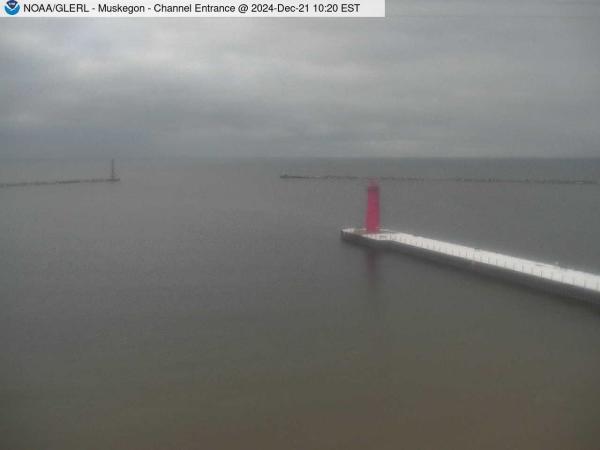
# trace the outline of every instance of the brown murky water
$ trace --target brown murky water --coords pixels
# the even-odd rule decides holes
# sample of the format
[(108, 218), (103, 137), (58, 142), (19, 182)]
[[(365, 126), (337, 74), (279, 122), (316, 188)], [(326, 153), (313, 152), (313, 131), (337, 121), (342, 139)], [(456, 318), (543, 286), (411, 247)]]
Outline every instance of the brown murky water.
[[(446, 161), (264, 161), (121, 162), (119, 184), (0, 189), (0, 337), (2, 341), (0, 383), (0, 448), (12, 449), (323, 449), (597, 449), (600, 445), (600, 309), (399, 255), (370, 253), (339, 241), (338, 229), (361, 222), (365, 186), (359, 181), (281, 181), (281, 172), (470, 176), (600, 177), (600, 162)], [(384, 224), (391, 228), (600, 272), (600, 187), (592, 186), (521, 185), (383, 182)], [(69, 177), (67, 167), (47, 169), (48, 162), (30, 166), (3, 165), (0, 174), (6, 182), (52, 172)]]

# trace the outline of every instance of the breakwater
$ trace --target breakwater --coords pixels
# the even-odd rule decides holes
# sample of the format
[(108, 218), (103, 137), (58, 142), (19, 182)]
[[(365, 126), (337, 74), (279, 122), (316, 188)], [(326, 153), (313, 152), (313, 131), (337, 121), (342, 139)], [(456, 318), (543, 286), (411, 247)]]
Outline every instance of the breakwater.
[(0, 183), (0, 188), (18, 187), (35, 186), (62, 185), (68, 184), (89, 183), (96, 183), (117, 182), (121, 180), (118, 178), (93, 178), (91, 179), (77, 179), (65, 180), (43, 181), (22, 182), (4, 183)]
[(450, 177), (446, 178), (426, 177), (383, 176), (372, 177), (352, 175), (307, 175), (283, 174), (279, 178), (286, 180), (375, 180), (386, 181), (409, 182), (445, 182), (468, 183), (509, 183), (532, 184), (576, 185), (600, 185), (600, 180), (580, 179), (538, 179), (532, 178), (516, 179), (494, 178)]
[(37, 186), (63, 185), (70, 184), (97, 183), (112, 183), (120, 181), (116, 171), (115, 159), (113, 158), (110, 162), (110, 176), (107, 178), (92, 178), (72, 179), (60, 180), (38, 181), (28, 181), (18, 182), (0, 183), (0, 188), (20, 187)]
[(380, 230), (371, 234), (364, 229), (347, 228), (340, 231), (343, 240), (370, 247), (391, 249), (437, 262), (450, 265), (482, 274), (542, 290), (553, 294), (581, 299), (600, 305), (600, 276), (590, 273), (486, 250), (390, 230)]

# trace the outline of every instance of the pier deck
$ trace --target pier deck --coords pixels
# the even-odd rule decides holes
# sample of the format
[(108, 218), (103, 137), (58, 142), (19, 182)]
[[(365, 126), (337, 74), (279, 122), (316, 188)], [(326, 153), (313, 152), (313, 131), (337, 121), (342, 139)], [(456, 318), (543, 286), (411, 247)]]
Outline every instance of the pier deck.
[(382, 230), (377, 233), (365, 233), (364, 229), (347, 228), (342, 230), (342, 238), (349, 241), (353, 241), (368, 246), (393, 248), (429, 258), (493, 275), (541, 288), (549, 292), (600, 302), (600, 276), (581, 271), (535, 261), (471, 247), (388, 230)]

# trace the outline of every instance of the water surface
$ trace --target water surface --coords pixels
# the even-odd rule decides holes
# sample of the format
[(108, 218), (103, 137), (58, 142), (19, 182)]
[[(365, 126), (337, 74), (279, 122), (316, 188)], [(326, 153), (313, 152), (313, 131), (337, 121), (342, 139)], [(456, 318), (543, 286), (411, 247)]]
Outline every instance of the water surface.
[[(0, 189), (0, 339), (0, 449), (90, 449), (435, 449), (597, 449), (600, 441), (597, 419), (600, 415), (600, 314), (598, 308), (392, 253), (375, 254), (339, 241), (339, 228), (361, 224), (365, 189), (361, 181), (279, 180), (280, 173), (379, 175), (440, 177), (557, 178), (600, 179), (600, 161), (470, 160), (182, 160), (119, 162), (120, 183)], [(383, 221), (387, 227), (600, 273), (600, 186), (442, 183), (404, 183), (389, 181), (382, 184)], [(31, 162), (5, 162), (0, 168), (0, 181), (102, 176), (105, 162)]]

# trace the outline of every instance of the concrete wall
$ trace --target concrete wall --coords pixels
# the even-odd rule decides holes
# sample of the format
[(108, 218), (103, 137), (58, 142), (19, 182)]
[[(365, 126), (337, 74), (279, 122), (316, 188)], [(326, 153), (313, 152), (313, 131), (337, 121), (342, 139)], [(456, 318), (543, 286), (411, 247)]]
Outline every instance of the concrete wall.
[(392, 250), (425, 259), (437, 263), (457, 267), (491, 277), (545, 291), (550, 294), (582, 300), (593, 303), (600, 306), (600, 295), (593, 291), (524, 273), (514, 271), (501, 267), (469, 260), (420, 248), (407, 245), (393, 241), (380, 241), (368, 238), (358, 233), (342, 231), (341, 235), (342, 239), (351, 243), (372, 248)]

